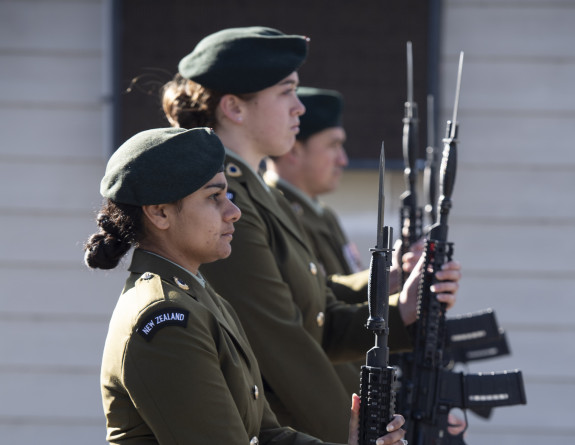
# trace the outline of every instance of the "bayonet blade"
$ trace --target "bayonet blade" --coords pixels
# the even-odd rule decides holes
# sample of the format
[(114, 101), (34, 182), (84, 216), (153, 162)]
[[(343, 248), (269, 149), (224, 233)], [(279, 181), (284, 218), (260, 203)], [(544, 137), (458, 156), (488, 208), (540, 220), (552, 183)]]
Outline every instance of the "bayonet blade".
[(384, 211), (385, 205), (384, 184), (385, 162), (384, 142), (382, 142), (381, 152), (380, 156), (379, 175), (379, 193), (378, 202), (377, 243), (376, 248), (381, 249), (386, 247), (384, 236)]
[(454, 107), (452, 122), (451, 127), (451, 132), (450, 137), (454, 139), (455, 135), (457, 124), (457, 113), (458, 109), (459, 97), (461, 82), (463, 62), (464, 53), (462, 50), (460, 53), (458, 72), (457, 82)]

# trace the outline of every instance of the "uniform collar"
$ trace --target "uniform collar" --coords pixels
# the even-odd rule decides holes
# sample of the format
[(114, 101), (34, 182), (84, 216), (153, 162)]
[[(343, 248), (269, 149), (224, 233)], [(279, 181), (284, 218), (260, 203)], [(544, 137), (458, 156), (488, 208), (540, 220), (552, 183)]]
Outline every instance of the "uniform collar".
[[(262, 177), (246, 164), (244, 160), (235, 153), (227, 149), (225, 164), (225, 171), (229, 186), (228, 191), (229, 197), (236, 205), (234, 193), (234, 189), (237, 185), (241, 185), (247, 192), (251, 201), (258, 206), (263, 207), (268, 214), (273, 216), (285, 229), (292, 233), (297, 240), (307, 249), (310, 250), (307, 242), (305, 233), (301, 224), (289, 206), (289, 202), (282, 196), (280, 191), (267, 185)], [(239, 205), (241, 209), (241, 203)]]
[(142, 249), (135, 249), (133, 254), (132, 261), (128, 269), (132, 273), (142, 274), (146, 272), (151, 272), (159, 275), (164, 280), (172, 283), (184, 290), (188, 290), (191, 283), (196, 283), (205, 288), (206, 283), (204, 278), (191, 272), (179, 265), (155, 253)]
[(181, 290), (209, 309), (212, 315), (216, 318), (218, 322), (235, 340), (245, 355), (251, 358), (253, 354), (248, 343), (238, 328), (235, 321), (229, 311), (223, 308), (225, 302), (222, 299), (201, 276), (199, 277), (175, 263), (157, 254), (141, 249), (135, 249), (133, 253), (132, 261), (128, 269), (131, 273), (142, 274), (149, 272), (160, 276), (161, 280), (176, 286)]
[(144, 249), (140, 249), (141, 251), (157, 257), (172, 264), (176, 267), (182, 270), (187, 274), (192, 276), (201, 286), (205, 288), (206, 286), (206, 281), (199, 271), (195, 274), (185, 268), (170, 260), (158, 254)]

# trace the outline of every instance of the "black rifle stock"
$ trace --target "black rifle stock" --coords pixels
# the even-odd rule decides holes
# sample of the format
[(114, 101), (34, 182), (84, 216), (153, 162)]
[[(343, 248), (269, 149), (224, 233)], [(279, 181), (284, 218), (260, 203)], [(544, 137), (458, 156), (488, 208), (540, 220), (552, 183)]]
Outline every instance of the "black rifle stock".
[(395, 400), (395, 368), (388, 366), (389, 353), (388, 342), (389, 327), (387, 323), (389, 304), (389, 275), (392, 258), (392, 228), (383, 225), (384, 209), (384, 173), (385, 165), (384, 148), (382, 143), (380, 159), (377, 241), (371, 257), (368, 290), (369, 317), (365, 326), (375, 334), (375, 345), (366, 353), (366, 365), (361, 366), (359, 434), (359, 445), (375, 445), (377, 438), (383, 436), (386, 432), (386, 425), (393, 419)]
[(449, 370), (444, 365), (447, 326), (445, 315), (446, 305), (437, 301), (435, 293), (431, 291), (431, 286), (436, 283), (435, 273), (453, 256), (453, 243), (448, 240), (448, 218), (451, 207), (451, 197), (455, 180), (457, 156), (457, 130), (456, 115), (459, 95), (463, 54), (461, 52), (453, 120), (448, 122), (439, 176), (439, 195), (436, 222), (431, 226), (425, 243), (424, 264), (419, 289), (417, 315), (414, 331), (414, 355), (410, 375), (407, 403), (402, 412), (406, 418), (407, 439), (413, 445), (427, 445), (464, 444), (463, 432), (456, 436), (448, 434), (448, 417), (452, 408), (481, 410), (498, 406), (506, 406), (526, 403), (521, 371), (506, 371), (498, 373), (466, 374)]

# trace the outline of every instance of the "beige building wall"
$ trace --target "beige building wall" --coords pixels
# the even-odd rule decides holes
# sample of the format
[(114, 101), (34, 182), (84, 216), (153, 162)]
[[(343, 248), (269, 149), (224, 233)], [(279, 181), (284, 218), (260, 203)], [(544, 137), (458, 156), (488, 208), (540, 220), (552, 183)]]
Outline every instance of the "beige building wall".
[[(449, 229), (465, 273), (455, 314), (493, 306), (509, 337), (513, 356), (472, 366), (471, 371), (519, 368), (524, 371), (528, 406), (498, 409), (489, 423), (471, 416), (468, 444), (534, 444), (542, 442), (570, 443), (575, 436), (571, 420), (575, 395), (574, 311), (575, 259), (575, 156), (573, 148), (575, 120), (575, 45), (575, 5), (574, 1), (498, 0), (444, 2), (444, 38), (441, 51), (442, 123), (451, 113), (458, 52), (466, 51), (459, 116), (460, 128), (459, 163)], [(111, 90), (109, 41), (111, 0), (0, 0), (0, 283), (0, 444), (104, 444), (104, 425), (99, 392), (99, 363), (109, 317), (124, 279), (124, 270), (89, 273), (82, 263), (82, 242), (95, 230), (94, 217), (100, 203), (97, 187), (110, 151)], [(340, 212), (345, 226), (368, 260), (368, 250), (374, 243), (377, 197), (377, 174), (370, 171), (348, 171), (339, 192), (325, 198)], [(397, 198), (404, 188), (401, 172), (387, 173), (387, 223), (397, 227)]]
[(0, 6), (0, 283), (0, 444), (105, 444), (105, 423), (102, 413), (99, 385), (99, 364), (109, 317), (124, 278), (124, 273), (91, 273), (82, 265), (82, 243), (95, 230), (94, 217), (100, 203), (98, 185), (110, 152), (110, 97), (108, 40), (110, 35), (109, 2), (105, 0), (43, 1), (25, 0), (11, 1), (1, 0)]

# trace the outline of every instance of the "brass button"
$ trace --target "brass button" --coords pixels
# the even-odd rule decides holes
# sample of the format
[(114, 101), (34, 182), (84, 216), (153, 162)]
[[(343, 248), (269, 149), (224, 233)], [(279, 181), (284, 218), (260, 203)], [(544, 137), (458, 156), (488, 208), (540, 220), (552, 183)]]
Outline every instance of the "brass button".
[(319, 327), (323, 327), (325, 320), (325, 315), (323, 312), (319, 312), (316, 318), (317, 323)]
[(254, 399), (257, 400), (259, 397), (259, 389), (257, 385), (254, 385), (252, 389), (252, 394)]
[(259, 440), (257, 436), (254, 436), (250, 441), (250, 445), (257, 445), (259, 444)]
[(312, 262), (310, 262), (309, 267), (310, 272), (311, 270), (312, 275), (317, 275), (317, 266)]

